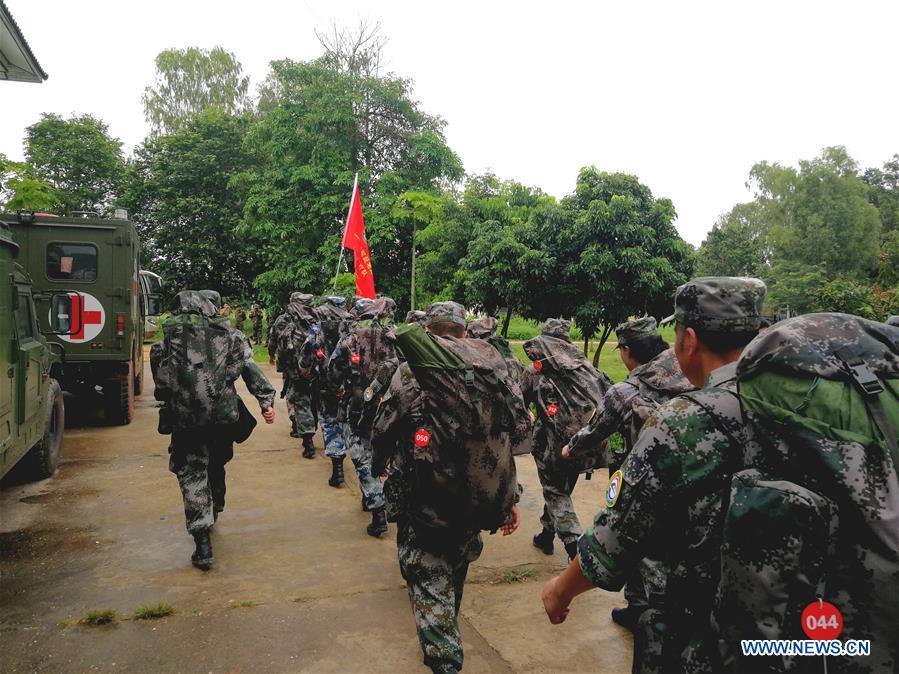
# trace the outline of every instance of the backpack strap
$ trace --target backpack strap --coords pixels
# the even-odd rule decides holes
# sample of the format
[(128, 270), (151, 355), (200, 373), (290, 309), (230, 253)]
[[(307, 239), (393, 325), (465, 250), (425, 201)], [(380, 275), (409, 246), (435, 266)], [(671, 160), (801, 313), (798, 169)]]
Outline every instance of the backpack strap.
[(859, 355), (850, 346), (844, 346), (833, 353), (842, 363), (849, 377), (862, 397), (874, 423), (880, 431), (884, 438), (890, 452), (894, 468), (899, 470), (899, 443), (894, 429), (880, 399), (880, 394), (884, 392), (884, 386), (875, 373)]

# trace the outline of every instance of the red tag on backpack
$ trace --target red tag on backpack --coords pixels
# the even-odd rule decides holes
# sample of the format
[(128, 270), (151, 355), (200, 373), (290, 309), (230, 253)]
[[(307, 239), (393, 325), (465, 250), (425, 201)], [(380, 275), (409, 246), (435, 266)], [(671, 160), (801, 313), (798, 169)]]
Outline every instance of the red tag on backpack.
[(351, 363), (355, 365), (357, 365), (361, 362), (361, 358), (360, 354), (356, 353), (352, 353), (351, 356)]
[(323, 359), (325, 354), (323, 349), (319, 347), (316, 351), (316, 357), (319, 359)]
[(542, 371), (542, 367), (543, 367), (542, 361), (538, 360), (537, 360), (533, 362), (534, 371), (538, 372), (538, 373)]
[(837, 607), (830, 603), (819, 600), (808, 605), (804, 610), (801, 617), (801, 626), (806, 635), (812, 640), (832, 640), (837, 638), (843, 629), (843, 617)]
[(546, 409), (547, 413), (550, 417), (554, 417), (558, 412), (558, 407), (556, 403), (550, 403)]
[(420, 428), (415, 432), (414, 437), (414, 442), (416, 446), (424, 448), (428, 446), (430, 442), (431, 438), (430, 433), (426, 429)]

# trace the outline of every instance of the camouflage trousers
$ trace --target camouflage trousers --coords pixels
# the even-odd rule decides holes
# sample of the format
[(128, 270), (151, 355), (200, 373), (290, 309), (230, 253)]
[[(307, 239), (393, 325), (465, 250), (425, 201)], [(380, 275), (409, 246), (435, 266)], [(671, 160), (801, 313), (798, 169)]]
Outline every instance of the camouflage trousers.
[(173, 431), (170, 450), (169, 470), (176, 475), (181, 489), (188, 533), (194, 534), (209, 529), (214, 523), (214, 512), (224, 511), (226, 490), (225, 475), (225, 465), (233, 456), (233, 443), (229, 437), (223, 437), (220, 427), (198, 427)]
[(372, 457), (371, 445), (369, 440), (361, 438), (355, 425), (349, 422), (341, 422), (345, 446), (347, 447), (356, 472), (366, 508), (370, 510), (384, 507), (385, 503), (381, 481), (377, 476), (372, 475), (371, 467)]
[(320, 410), (320, 414), (319, 419), (321, 424), (326, 456), (330, 458), (335, 458), (342, 459), (346, 453), (346, 447), (341, 423), (337, 419), (336, 412), (331, 413), (322, 406)]
[(628, 578), (627, 582), (624, 588), (624, 595), (629, 605), (636, 607), (646, 607), (651, 603), (655, 603), (656, 598), (664, 598), (666, 583), (666, 573), (664, 563), (660, 561), (643, 558)]
[(543, 493), (545, 505), (540, 520), (543, 530), (557, 534), (564, 545), (578, 540), (583, 533), (583, 529), (575, 512), (571, 496), (579, 478), (579, 466), (572, 467), (561, 463), (561, 459), (551, 465), (546, 464), (535, 452), (534, 457)]
[(317, 411), (318, 405), (316, 389), (306, 381), (298, 379), (297, 375), (285, 372), (285, 381), (282, 395), (286, 400), (290, 417), (298, 434), (303, 435), (312, 434), (316, 432), (318, 424), (318, 415)]
[(438, 552), (422, 547), (421, 542), (408, 520), (403, 519), (398, 522), (397, 541), (398, 556), (401, 573), (406, 582), (423, 656), (424, 664), (436, 672), (456, 672), (462, 669), (463, 653), (458, 617), (468, 566), (479, 557), (483, 548), (483, 542), (479, 533), (467, 538), (459, 544)]
[(256, 321), (255, 319), (252, 323), (252, 341), (257, 345), (261, 343), (262, 335), (262, 320)]

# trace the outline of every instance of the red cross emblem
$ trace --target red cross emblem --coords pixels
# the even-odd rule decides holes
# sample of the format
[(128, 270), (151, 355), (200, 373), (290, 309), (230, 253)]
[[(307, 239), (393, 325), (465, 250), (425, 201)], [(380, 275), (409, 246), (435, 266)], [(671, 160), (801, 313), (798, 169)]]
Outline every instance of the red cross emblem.
[(72, 334), (59, 336), (66, 341), (76, 343), (92, 341), (99, 335), (105, 324), (105, 314), (102, 304), (92, 295), (85, 293), (71, 293), (71, 313), (70, 322), (72, 327), (78, 330)]

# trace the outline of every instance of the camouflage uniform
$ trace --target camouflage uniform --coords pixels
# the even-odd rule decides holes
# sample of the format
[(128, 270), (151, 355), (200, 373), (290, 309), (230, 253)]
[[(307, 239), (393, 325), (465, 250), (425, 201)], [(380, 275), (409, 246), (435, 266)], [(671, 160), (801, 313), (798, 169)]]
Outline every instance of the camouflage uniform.
[[(425, 664), (435, 672), (456, 672), (463, 668), (463, 652), (458, 618), (468, 566), (480, 556), (484, 545), (479, 531), (459, 529), (445, 522), (430, 526), (420, 523), (431, 513), (426, 494), (418, 494), (412, 470), (412, 438), (417, 427), (417, 411), (423, 392), (408, 364), (403, 363), (395, 373), (380, 405), (373, 427), (373, 469), (377, 475), (388, 469), (389, 476), (385, 486), (388, 511), (397, 524), (397, 550), (401, 572), (406, 582)], [(465, 326), (464, 309), (454, 302), (439, 302), (428, 311), (429, 320), (451, 321)]]
[(522, 363), (513, 353), (507, 339), (496, 333), (498, 326), (498, 320), (492, 317), (472, 320), (468, 323), (467, 330), (469, 337), (487, 340), (503, 356), (512, 377), (519, 381), (523, 378), (525, 368)]
[(263, 313), (261, 309), (257, 304), (253, 304), (249, 315), (252, 325), (252, 340), (255, 345), (261, 344), (262, 337)]
[(350, 329), (349, 334), (341, 339), (330, 358), (328, 372), (334, 389), (342, 388), (346, 393), (342, 400), (343, 412), (344, 439), (358, 476), (365, 509), (374, 511), (384, 508), (384, 499), (380, 481), (371, 471), (371, 448), (369, 439), (359, 428), (364, 406), (389, 380), (379, 381), (377, 377), (380, 365), (386, 365), (391, 375), (398, 365), (390, 329), (395, 303), (391, 298), (383, 297), (359, 305), (358, 322)]
[(568, 322), (550, 318), (544, 325), (541, 335), (524, 343), (524, 351), (535, 363), (525, 371), (522, 389), (526, 403), (536, 405), (538, 418), (533, 431), (533, 455), (542, 487), (545, 504), (541, 518), (542, 531), (535, 539), (535, 545), (550, 552), (554, 536), (558, 535), (570, 557), (575, 554), (576, 542), (583, 532), (570, 498), (580, 474), (588, 467), (581, 462), (561, 459), (561, 450), (573, 433), (584, 425), (611, 384), (606, 375), (592, 367), (578, 348), (570, 343)]
[(320, 420), (325, 446), (325, 455), (332, 459), (343, 459), (346, 454), (346, 446), (343, 436), (343, 432), (338, 416), (338, 398), (342, 398), (345, 392), (341, 390), (335, 390), (329, 385), (327, 377), (327, 361), (351, 322), (352, 316), (344, 309), (345, 299), (337, 296), (331, 296), (316, 309), (320, 318), (318, 335), (310, 343), (308, 351), (316, 355), (320, 349), (323, 353), (323, 357), (315, 356), (321, 368), (320, 387)]
[(235, 311), (235, 327), (238, 331), (243, 332), (245, 324), (247, 317), (246, 313), (242, 307), (238, 307)]
[[(225, 376), (225, 387), (212, 392), (204, 386), (190, 391), (178, 391), (178, 377), (166, 367), (163, 358), (166, 348), (161, 342), (151, 349), (151, 366), (156, 384), (155, 397), (165, 403), (163, 409), (171, 423), (170, 469), (178, 478), (184, 502), (187, 529), (192, 534), (206, 532), (213, 524), (218, 511), (224, 508), (225, 478), (224, 464), (233, 454), (233, 432), (228, 426), (238, 421), (238, 396), (233, 382), (241, 376), (248, 389), (257, 399), (263, 411), (273, 405), (275, 391), (252, 358), (252, 352), (244, 335), (236, 330), (229, 328), (216, 337), (211, 350)], [(206, 291), (202, 294), (192, 291), (182, 291), (176, 298), (172, 314), (197, 313), (212, 318), (217, 312), (214, 303), (217, 293)], [(198, 426), (192, 411), (180, 408), (179, 400), (214, 395), (214, 399), (208, 401), (207, 406), (212, 409), (211, 417)]]
[[(275, 320), (268, 346), (270, 358), (275, 356), (283, 373), (283, 386), (280, 396), (286, 400), (293, 427), (293, 435), (303, 437), (308, 450), (311, 445), (311, 438), (317, 430), (318, 420), (317, 414), (318, 402), (318, 392), (314, 381), (300, 376), (298, 359), (300, 350), (307, 336), (309, 329), (319, 318), (313, 306), (313, 295), (295, 291), (291, 295), (286, 311)], [(292, 330), (294, 348), (287, 354), (278, 354), (279, 335), (287, 330)]]
[(423, 326), (426, 325), (426, 312), (418, 310), (411, 310), (405, 315), (404, 323), (417, 323)]
[[(604, 508), (597, 513), (593, 526), (579, 541), (580, 567), (585, 577), (595, 586), (617, 593), (643, 558), (665, 560), (666, 597), (650, 597), (650, 609), (642, 612), (635, 641), (634, 671), (716, 671), (717, 640), (710, 618), (715, 595), (720, 551), (723, 504), (734, 468), (727, 447), (750, 458), (759, 448), (757, 439), (743, 420), (735, 393), (736, 361), (712, 371), (702, 390), (673, 398), (647, 420), (636, 443), (620, 470), (611, 477)], [(674, 317), (684, 325), (719, 331), (752, 331), (758, 328), (765, 287), (758, 279), (700, 278), (681, 286), (677, 291)]]

